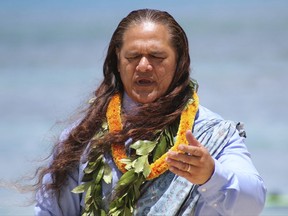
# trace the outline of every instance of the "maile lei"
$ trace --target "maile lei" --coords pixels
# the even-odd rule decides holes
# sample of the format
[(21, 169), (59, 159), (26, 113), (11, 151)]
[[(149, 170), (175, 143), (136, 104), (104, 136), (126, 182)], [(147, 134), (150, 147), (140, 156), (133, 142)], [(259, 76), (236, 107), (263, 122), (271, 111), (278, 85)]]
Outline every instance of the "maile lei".
[[(115, 216), (122, 215), (133, 215), (134, 206), (140, 195), (140, 186), (147, 181), (156, 178), (168, 170), (168, 165), (165, 161), (168, 150), (177, 151), (180, 144), (188, 144), (186, 137), (186, 131), (192, 128), (199, 103), (197, 94), (194, 92), (192, 98), (188, 102), (181, 115), (177, 133), (172, 126), (157, 132), (157, 137), (154, 141), (143, 140), (139, 140), (129, 146), (137, 153), (132, 156), (126, 156), (125, 144), (112, 144), (111, 149), (112, 156), (117, 167), (123, 174), (116, 185), (114, 197), (110, 203), (108, 211), (104, 206), (102, 202), (102, 181), (110, 184), (112, 180), (111, 168), (105, 163), (103, 153), (96, 152), (89, 161), (84, 171), (83, 183), (75, 188), (72, 192), (77, 193), (82, 193), (86, 192), (85, 199), (85, 207), (82, 213), (83, 216), (106, 215), (111, 215)], [(115, 94), (109, 103), (106, 114), (107, 122), (103, 123), (101, 132), (96, 134), (94, 139), (98, 139), (108, 132), (116, 132), (122, 130), (121, 113), (121, 94)], [(150, 165), (148, 159), (152, 157), (152, 162)], [(173, 141), (176, 134), (176, 142)]]

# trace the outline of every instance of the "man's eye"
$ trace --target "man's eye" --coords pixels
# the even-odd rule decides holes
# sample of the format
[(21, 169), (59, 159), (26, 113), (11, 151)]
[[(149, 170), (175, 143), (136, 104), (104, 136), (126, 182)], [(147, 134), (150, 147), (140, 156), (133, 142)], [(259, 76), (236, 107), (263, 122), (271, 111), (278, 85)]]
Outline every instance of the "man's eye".
[(136, 56), (129, 56), (125, 58), (129, 61), (131, 61), (136, 60), (140, 57)]
[(164, 60), (164, 57), (160, 56), (151, 56), (151, 58), (157, 60), (161, 61)]

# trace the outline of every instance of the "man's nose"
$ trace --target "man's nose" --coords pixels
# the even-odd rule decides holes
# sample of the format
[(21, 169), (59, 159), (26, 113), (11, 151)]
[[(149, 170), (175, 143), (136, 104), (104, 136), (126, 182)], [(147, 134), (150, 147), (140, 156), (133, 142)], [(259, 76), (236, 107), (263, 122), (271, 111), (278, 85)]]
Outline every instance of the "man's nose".
[(152, 65), (150, 63), (148, 58), (144, 56), (142, 57), (141, 58), (136, 68), (136, 70), (140, 72), (144, 72), (151, 71), (152, 69)]

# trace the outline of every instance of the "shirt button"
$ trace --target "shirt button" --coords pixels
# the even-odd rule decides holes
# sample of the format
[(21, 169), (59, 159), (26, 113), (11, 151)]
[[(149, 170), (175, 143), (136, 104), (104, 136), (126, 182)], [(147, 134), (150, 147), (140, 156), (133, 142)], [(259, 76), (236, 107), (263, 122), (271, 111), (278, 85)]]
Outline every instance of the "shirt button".
[(202, 192), (206, 192), (208, 190), (206, 188), (202, 188), (201, 190)]
[(217, 205), (216, 203), (212, 205), (214, 206), (212, 207), (215, 207), (216, 209)]

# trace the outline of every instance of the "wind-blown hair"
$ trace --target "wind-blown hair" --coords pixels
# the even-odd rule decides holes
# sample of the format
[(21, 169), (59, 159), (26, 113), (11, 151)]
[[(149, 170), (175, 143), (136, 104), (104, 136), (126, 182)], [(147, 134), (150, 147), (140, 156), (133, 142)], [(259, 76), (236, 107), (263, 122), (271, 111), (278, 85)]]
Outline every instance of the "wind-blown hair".
[[(40, 169), (38, 173), (38, 181), (36, 185), (37, 189), (51, 190), (58, 193), (66, 182), (68, 174), (77, 168), (84, 151), (87, 147), (93, 146), (100, 151), (109, 151), (111, 143), (122, 143), (129, 138), (136, 140), (141, 139), (149, 139), (153, 138), (155, 130), (162, 129), (173, 123), (178, 119), (188, 100), (191, 96), (193, 90), (190, 85), (190, 62), (188, 41), (184, 31), (171, 15), (166, 12), (162, 11), (147, 9), (132, 11), (128, 16), (122, 19), (112, 36), (104, 63), (103, 68), (104, 78), (102, 82), (95, 92), (95, 100), (87, 109), (83, 118), (69, 133), (66, 138), (55, 144), (53, 152), (53, 159), (48, 167)], [(99, 131), (103, 122), (106, 118), (106, 114), (107, 106), (112, 96), (116, 93), (122, 94), (124, 90), (117, 67), (117, 60), (116, 49), (121, 49), (123, 42), (123, 34), (131, 27), (147, 21), (164, 25), (168, 30), (170, 35), (171, 43), (177, 55), (177, 64), (174, 77), (165, 95), (148, 104), (142, 104), (138, 109), (136, 115), (131, 116), (125, 115), (125, 119), (129, 126), (125, 126), (121, 132), (113, 134), (108, 134), (102, 139), (93, 141), (88, 145), (95, 133)], [(52, 178), (52, 182), (43, 184), (43, 179), (46, 174), (50, 174)]]

